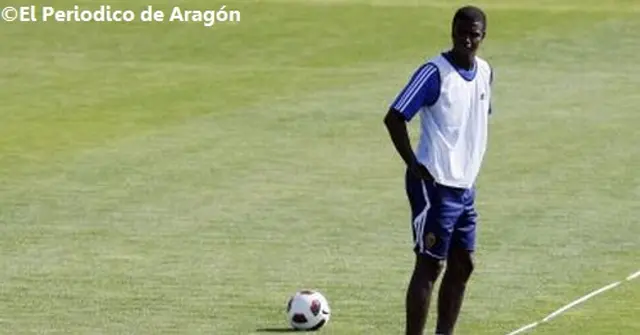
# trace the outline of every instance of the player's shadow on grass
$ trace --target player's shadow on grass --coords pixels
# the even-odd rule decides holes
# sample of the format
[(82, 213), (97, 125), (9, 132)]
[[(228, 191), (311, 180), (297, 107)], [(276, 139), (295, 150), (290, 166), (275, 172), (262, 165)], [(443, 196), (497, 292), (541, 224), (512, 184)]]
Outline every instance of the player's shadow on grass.
[(305, 331), (298, 330), (291, 328), (259, 328), (261, 329), (256, 329), (256, 332), (261, 333), (288, 333), (299, 332), (303, 332)]

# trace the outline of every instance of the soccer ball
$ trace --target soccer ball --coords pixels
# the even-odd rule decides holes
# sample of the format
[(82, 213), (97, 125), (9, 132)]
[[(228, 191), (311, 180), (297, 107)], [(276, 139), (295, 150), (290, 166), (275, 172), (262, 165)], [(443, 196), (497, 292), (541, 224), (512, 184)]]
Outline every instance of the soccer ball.
[(308, 290), (303, 290), (295, 293), (288, 301), (286, 310), (289, 324), (296, 330), (317, 330), (326, 325), (330, 318), (331, 311), (327, 300), (320, 292)]

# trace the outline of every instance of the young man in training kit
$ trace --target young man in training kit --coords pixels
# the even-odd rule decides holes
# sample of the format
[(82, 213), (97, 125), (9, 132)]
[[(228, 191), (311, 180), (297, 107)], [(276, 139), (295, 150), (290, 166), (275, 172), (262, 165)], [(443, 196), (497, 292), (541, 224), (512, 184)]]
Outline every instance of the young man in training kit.
[[(468, 6), (460, 8), (455, 14), (452, 23), (452, 48), (421, 65), (390, 107), (384, 121), (395, 148), (406, 164), (405, 187), (411, 210), (416, 261), (406, 296), (406, 335), (422, 335), (424, 330), (434, 284), (447, 262), (438, 297), (436, 334), (452, 335), (460, 311), (467, 282), (473, 270), (472, 253), (475, 247), (476, 224), (477, 214), (474, 206), (475, 182), (481, 166), (487, 143), (488, 121), (491, 110), (491, 85), (494, 71), (486, 61), (476, 56), (476, 51), (484, 39), (486, 30), (486, 15), (478, 7)], [(406, 125), (415, 115), (420, 115), (421, 135), (415, 154), (412, 149)]]

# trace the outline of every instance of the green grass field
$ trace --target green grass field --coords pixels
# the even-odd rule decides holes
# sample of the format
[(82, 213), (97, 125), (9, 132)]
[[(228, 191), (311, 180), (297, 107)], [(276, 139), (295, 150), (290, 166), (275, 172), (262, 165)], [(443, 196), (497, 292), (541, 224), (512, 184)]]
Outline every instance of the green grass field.
[[(166, 10), (175, 4), (187, 9), (241, 10), (241, 23), (219, 23), (208, 29), (200, 23), (0, 23), (0, 334), (260, 334), (287, 326), (284, 316), (285, 300), (302, 287), (319, 289), (328, 297), (334, 314), (323, 334), (402, 334), (404, 325), (404, 295), (413, 261), (408, 207), (403, 188), (404, 167), (389, 140), (381, 120), (388, 106), (420, 62), (449, 47), (450, 18), (461, 1), (210, 1), (186, 0), (173, 2), (107, 1), (114, 8), (139, 10), (149, 4)], [(639, 1), (516, 1), (478, 0), (488, 13), (488, 36), (481, 53), (496, 70), (494, 109), (489, 149), (479, 182), (477, 206), (481, 216), (476, 267), (456, 334), (503, 335), (531, 322), (592, 291), (640, 270), (640, 130)], [(533, 330), (532, 334), (640, 335), (640, 278), (597, 296)], [(56, 0), (50, 4), (65, 10), (76, 4), (94, 8), (103, 2)], [(433, 334), (433, 313), (427, 326)]]

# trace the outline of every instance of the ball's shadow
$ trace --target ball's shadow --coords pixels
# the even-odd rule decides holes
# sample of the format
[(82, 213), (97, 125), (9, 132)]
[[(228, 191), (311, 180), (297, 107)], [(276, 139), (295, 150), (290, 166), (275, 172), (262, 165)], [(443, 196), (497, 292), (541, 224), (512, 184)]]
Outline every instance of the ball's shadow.
[(259, 329), (256, 329), (256, 332), (261, 333), (286, 333), (301, 332), (305, 332), (302, 330), (298, 330), (291, 328), (263, 328)]

